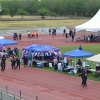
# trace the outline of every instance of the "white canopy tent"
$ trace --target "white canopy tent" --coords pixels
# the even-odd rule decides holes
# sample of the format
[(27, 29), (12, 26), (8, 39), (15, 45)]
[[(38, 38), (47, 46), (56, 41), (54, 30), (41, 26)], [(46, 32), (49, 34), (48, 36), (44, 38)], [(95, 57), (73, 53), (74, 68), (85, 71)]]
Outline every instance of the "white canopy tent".
[(100, 31), (100, 8), (99, 10), (95, 15), (95, 16), (85, 23), (77, 26), (75, 26), (76, 32), (85, 30), (85, 31), (98, 32)]
[(96, 54), (98, 55), (95, 55), (86, 59), (86, 60), (98, 63), (100, 63), (100, 54)]

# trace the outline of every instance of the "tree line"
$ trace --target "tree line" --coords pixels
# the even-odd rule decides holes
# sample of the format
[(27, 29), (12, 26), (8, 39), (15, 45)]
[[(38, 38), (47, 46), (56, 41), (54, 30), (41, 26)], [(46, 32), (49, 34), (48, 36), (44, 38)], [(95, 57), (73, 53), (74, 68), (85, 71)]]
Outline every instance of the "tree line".
[(23, 17), (25, 15), (41, 15), (43, 19), (44, 18), (46, 18), (43, 16), (66, 16), (70, 15), (75, 16), (85, 16), (89, 17), (92, 16), (99, 10), (100, 6), (100, 0), (0, 0), (0, 13), (1, 17), (3, 15), (10, 15), (12, 17), (16, 15), (21, 15)]

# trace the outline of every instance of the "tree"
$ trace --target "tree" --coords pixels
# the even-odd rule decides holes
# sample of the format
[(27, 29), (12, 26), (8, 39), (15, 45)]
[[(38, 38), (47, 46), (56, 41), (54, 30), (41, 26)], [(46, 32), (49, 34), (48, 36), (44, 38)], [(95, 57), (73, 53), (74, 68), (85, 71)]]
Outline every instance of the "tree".
[[(26, 13), (23, 13), (23, 11), (17, 11), (19, 8), (24, 10), (25, 11), (28, 12), (29, 15), (36, 15), (38, 14), (42, 16), (42, 17), (48, 15), (48, 14), (51, 15), (56, 15), (56, 14), (62, 16), (70, 15), (83, 16), (92, 16), (99, 10), (100, 6), (100, 0), (0, 0), (0, 3), (4, 9), (2, 13), (1, 11), (1, 15), (4, 14), (5, 14), (9, 13), (12, 17), (16, 15), (17, 12), (21, 12), (20, 14), (22, 15)], [(55, 14), (53, 14), (54, 12)]]
[(38, 14), (42, 16), (41, 17), (43, 20), (47, 14), (48, 15), (50, 11), (46, 8), (42, 8), (38, 10)]
[(57, 14), (54, 12), (49, 12), (49, 15), (53, 17), (57, 17)]
[(18, 5), (18, 1), (17, 0), (11, 1), (13, 0), (7, 2), (7, 8), (8, 6), (10, 16), (12, 17), (16, 15), (17, 11), (18, 7), (17, 9)]
[(28, 14), (25, 10), (21, 9), (18, 9), (17, 14), (21, 15), (23, 19), (23, 16)]
[(2, 8), (2, 15), (8, 15), (9, 13), (9, 9), (5, 8)]

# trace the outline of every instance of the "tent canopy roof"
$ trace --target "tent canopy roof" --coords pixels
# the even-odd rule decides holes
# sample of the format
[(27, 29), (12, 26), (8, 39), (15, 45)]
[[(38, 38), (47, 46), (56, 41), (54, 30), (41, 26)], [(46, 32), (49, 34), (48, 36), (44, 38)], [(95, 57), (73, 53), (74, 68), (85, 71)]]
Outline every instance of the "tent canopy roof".
[(86, 59), (86, 60), (94, 62), (100, 63), (100, 54), (96, 54), (98, 55), (95, 55)]
[(76, 49), (78, 50), (74, 50), (63, 54), (64, 58), (65, 57), (77, 58), (81, 58), (93, 56), (93, 53), (87, 52), (82, 50)]
[(17, 43), (17, 42), (10, 40), (4, 39), (0, 39), (0, 45), (6, 46), (11, 45), (16, 45)]
[(33, 44), (33, 45), (25, 47), (24, 49), (23, 47), (23, 50), (27, 50), (33, 52), (42, 52), (55, 51), (61, 51), (57, 48), (52, 46), (44, 45)]
[(95, 16), (85, 23), (77, 26), (75, 26), (76, 32), (84, 30), (87, 31), (96, 32), (100, 31), (100, 8), (99, 10), (95, 15)]
[(0, 39), (5, 39), (5, 37), (1, 36), (0, 35)]

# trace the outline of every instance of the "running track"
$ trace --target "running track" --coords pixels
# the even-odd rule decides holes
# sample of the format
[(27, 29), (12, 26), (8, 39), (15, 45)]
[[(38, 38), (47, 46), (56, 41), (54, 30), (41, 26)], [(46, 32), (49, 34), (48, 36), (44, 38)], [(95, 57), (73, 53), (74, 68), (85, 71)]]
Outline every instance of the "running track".
[(84, 88), (80, 85), (81, 83), (81, 78), (76, 77), (63, 74), (55, 72), (52, 72), (40, 69), (32, 68), (23, 68), (22, 66), (21, 70), (17, 69), (18, 70), (11, 70), (9, 63), (6, 65), (9, 65), (4, 72), (0, 72), (0, 84), (3, 89), (7, 84), (8, 88), (8, 92), (9, 91), (13, 93), (16, 93), (18, 95), (20, 88), (22, 92), (22, 95), (30, 100), (35, 100), (35, 96), (38, 96), (39, 98), (39, 100), (100, 100), (100, 84), (99, 82), (91, 81), (88, 80), (88, 88)]

